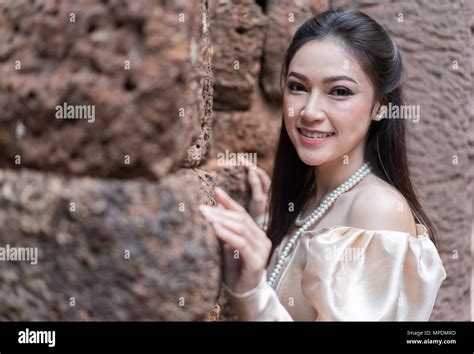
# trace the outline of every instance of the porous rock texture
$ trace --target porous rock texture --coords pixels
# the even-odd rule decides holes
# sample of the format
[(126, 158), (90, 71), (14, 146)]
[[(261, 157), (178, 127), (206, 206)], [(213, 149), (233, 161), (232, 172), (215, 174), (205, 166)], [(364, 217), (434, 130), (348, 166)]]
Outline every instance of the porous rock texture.
[(205, 320), (216, 300), (220, 275), (219, 244), (210, 229), (195, 207), (208, 201), (199, 175), (194, 170), (183, 170), (163, 179), (160, 184), (143, 181), (129, 181), (87, 178), (70, 178), (25, 170), (21, 171), (1, 170), (0, 175), (0, 217), (2, 246), (37, 247), (39, 251), (37, 266), (27, 262), (2, 262), (0, 276), (0, 319), (8, 320)]
[[(472, 110), (471, 32), (473, 28), (472, 3), (466, 0), (451, 4), (440, 1), (390, 2), (390, 7), (374, 1), (315, 0), (253, 1), (249, 0), (153, 1), (114, 0), (48, 1), (5, 0), (0, 2), (0, 209), (0, 246), (39, 247), (39, 263), (0, 262), (0, 320), (236, 320), (221, 290), (221, 248), (212, 231), (197, 210), (198, 204), (215, 204), (214, 186), (221, 186), (246, 208), (251, 194), (244, 169), (221, 157), (234, 153), (254, 154), (257, 163), (270, 174), (281, 121), (279, 78), (284, 51), (299, 24), (317, 12), (336, 7), (359, 7), (387, 27), (401, 46), (407, 68), (406, 95), (412, 104), (422, 105), (420, 124), (409, 123), (410, 164), (421, 198), (440, 229), (440, 251), (448, 273), (433, 314), (433, 320), (468, 320), (471, 261), (469, 248), (474, 146), (473, 132), (466, 134)], [(95, 106), (95, 121), (55, 119), (56, 105), (64, 104)], [(404, 22), (397, 22), (399, 12), (404, 13)]]
[[(205, 151), (211, 117), (212, 86), (210, 79), (210, 57), (207, 4), (193, 1), (164, 1), (161, 5), (153, 1), (29, 1), (3, 1), (0, 5), (0, 74), (1, 78), (0, 103), (2, 110), (0, 117), (0, 167), (13, 167), (20, 155), (22, 167), (75, 175), (124, 178), (143, 177), (158, 179), (178, 169), (186, 158), (188, 166), (198, 166)], [(95, 108), (95, 121), (56, 119), (56, 107), (65, 104), (73, 105), (89, 105)]]
[[(0, 318), (13, 320), (206, 320), (215, 306), (220, 288), (220, 247), (217, 240), (196, 209), (200, 203), (212, 204), (214, 184), (204, 172), (195, 168), (201, 164), (208, 147), (212, 122), (212, 82), (209, 28), (209, 5), (207, 1), (33, 1), (0, 1), (0, 194), (0, 247), (38, 247), (39, 253), (38, 264), (10, 261), (0, 262)], [(65, 104), (95, 107), (95, 119), (57, 119), (57, 106)]]

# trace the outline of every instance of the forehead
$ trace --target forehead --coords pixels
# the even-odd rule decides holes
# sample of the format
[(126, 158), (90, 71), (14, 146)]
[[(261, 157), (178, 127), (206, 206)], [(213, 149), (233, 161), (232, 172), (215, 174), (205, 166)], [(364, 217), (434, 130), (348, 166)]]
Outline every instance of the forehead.
[(295, 54), (290, 63), (288, 73), (294, 71), (305, 75), (312, 81), (320, 81), (326, 77), (343, 75), (351, 77), (363, 85), (369, 84), (369, 79), (353, 56), (348, 53), (343, 47), (333, 40), (313, 40), (304, 44)]

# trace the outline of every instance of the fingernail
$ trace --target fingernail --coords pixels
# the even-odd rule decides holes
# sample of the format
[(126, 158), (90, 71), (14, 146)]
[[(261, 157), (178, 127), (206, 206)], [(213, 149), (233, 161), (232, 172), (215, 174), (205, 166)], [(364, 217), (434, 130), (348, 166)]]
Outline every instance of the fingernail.
[(211, 212), (211, 208), (209, 206), (202, 204), (200, 205), (199, 205), (198, 209), (205, 215), (209, 215)]

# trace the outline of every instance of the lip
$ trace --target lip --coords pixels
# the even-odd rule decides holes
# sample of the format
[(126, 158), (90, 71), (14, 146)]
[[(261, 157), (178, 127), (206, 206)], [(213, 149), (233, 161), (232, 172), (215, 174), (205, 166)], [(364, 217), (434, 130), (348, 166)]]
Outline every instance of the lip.
[(322, 131), (311, 129), (303, 128), (299, 127), (296, 129), (300, 130), (304, 130), (312, 133), (318, 133), (331, 134), (334, 132), (328, 132)]
[[(324, 138), (312, 138), (304, 136), (301, 132), (301, 128), (298, 128), (297, 130), (299, 136), (304, 143), (311, 144), (320, 144), (325, 142), (335, 136), (335, 134), (332, 135)], [(318, 131), (314, 130), (308, 130), (308, 131), (320, 133), (331, 134), (327, 132)], [(303, 129), (306, 130), (308, 129)]]

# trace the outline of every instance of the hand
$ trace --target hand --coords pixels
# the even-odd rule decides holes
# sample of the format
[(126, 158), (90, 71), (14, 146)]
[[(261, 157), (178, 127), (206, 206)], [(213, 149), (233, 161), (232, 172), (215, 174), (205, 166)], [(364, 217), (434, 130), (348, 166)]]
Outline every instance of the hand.
[(268, 200), (268, 193), (270, 188), (271, 180), (267, 173), (262, 169), (255, 165), (244, 165), (248, 173), (248, 180), (252, 190), (252, 198), (249, 207), (249, 212), (254, 219), (261, 215), (265, 213)]
[(243, 293), (253, 289), (259, 285), (271, 250), (271, 242), (268, 238), (265, 233), (255, 222), (245, 209), (236, 202), (225, 192), (220, 188), (216, 188), (216, 195), (218, 203), (218, 207), (214, 207), (202, 205), (199, 208), (207, 220), (212, 224), (215, 234), (223, 244), (224, 248), (224, 283), (233, 291), (239, 293)]

